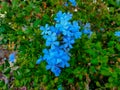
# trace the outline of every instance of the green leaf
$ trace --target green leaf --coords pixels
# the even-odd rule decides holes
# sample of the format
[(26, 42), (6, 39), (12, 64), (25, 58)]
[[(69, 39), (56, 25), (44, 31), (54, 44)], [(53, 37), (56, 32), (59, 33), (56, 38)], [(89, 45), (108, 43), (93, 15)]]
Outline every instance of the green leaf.
[(72, 79), (68, 79), (68, 83), (71, 84), (74, 82), (74, 79), (70, 78)]
[(96, 84), (96, 86), (101, 87), (100, 83), (97, 81)]
[(14, 71), (14, 75), (17, 80), (21, 80), (22, 79), (24, 74), (23, 73), (21, 70), (22, 69), (17, 69), (17, 71)]
[(37, 19), (33, 24), (33, 27), (38, 27), (39, 23), (40, 25), (41, 20)]
[(93, 59), (89, 62), (91, 62), (91, 64), (96, 65), (98, 64), (98, 60), (97, 59)]
[(17, 0), (12, 0), (12, 5), (13, 9), (17, 9), (18, 5), (19, 5), (19, 1)]
[(108, 44), (109, 47), (111, 47), (116, 43), (114, 41), (110, 41)]
[(115, 47), (120, 51), (120, 44), (118, 42)]
[(79, 80), (82, 80), (83, 79), (83, 75), (81, 73), (79, 76)]
[(3, 87), (5, 84), (6, 83), (2, 80), (0, 80), (0, 87)]
[(106, 76), (110, 76), (111, 74), (109, 68), (105, 67), (101, 67), (100, 70), (102, 75)]
[(94, 66), (90, 66), (90, 72), (92, 73), (96, 72), (96, 70)]
[(111, 84), (114, 80), (111, 76), (108, 80)]
[(19, 80), (15, 80), (15, 82), (14, 80), (15, 86), (20, 87), (20, 81)]
[(4, 71), (4, 74), (6, 74), (10, 73), (11, 69), (9, 66), (8, 69), (7, 67)]

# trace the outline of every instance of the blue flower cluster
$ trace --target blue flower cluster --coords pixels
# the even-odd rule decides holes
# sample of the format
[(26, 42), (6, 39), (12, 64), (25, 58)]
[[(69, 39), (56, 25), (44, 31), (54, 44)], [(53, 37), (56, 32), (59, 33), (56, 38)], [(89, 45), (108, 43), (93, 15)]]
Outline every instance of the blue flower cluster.
[(64, 13), (61, 11), (59, 11), (56, 15), (56, 17), (54, 19), (56, 23), (55, 25), (49, 26), (47, 23), (45, 26), (41, 26), (40, 29), (41, 31), (42, 29), (42, 31), (41, 35), (42, 34), (44, 39), (46, 40), (46, 44), (47, 48), (43, 50), (44, 56), (39, 56), (41, 57), (37, 60), (36, 64), (38, 64), (42, 61), (45, 60), (47, 63), (46, 69), (49, 70), (50, 70), (56, 75), (54, 76), (59, 76), (59, 75), (61, 72), (61, 68), (69, 67), (70, 66), (68, 62), (70, 59), (70, 54), (69, 52), (72, 47), (72, 46), (75, 42), (76, 39), (81, 38), (82, 32), (79, 31), (80, 27), (78, 24), (78, 22), (76, 21), (71, 22), (70, 20), (72, 19), (72, 14), (68, 12), (69, 13)]
[(115, 36), (120, 37), (120, 31), (116, 31), (115, 34)]
[[(69, 2), (70, 2), (72, 6), (76, 7), (77, 5), (75, 0), (69, 0)], [(65, 4), (66, 8), (68, 5), (68, 3), (66, 1)]]

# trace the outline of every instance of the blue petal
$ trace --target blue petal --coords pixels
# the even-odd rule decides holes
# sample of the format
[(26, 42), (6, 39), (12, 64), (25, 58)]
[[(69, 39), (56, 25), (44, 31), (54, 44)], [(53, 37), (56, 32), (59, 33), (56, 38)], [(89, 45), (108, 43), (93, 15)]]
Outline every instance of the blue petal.
[(62, 60), (61, 59), (57, 59), (57, 64), (61, 62)]
[(55, 76), (59, 76), (60, 72), (61, 72), (60, 68), (59, 68), (55, 66), (53, 66), (51, 70), (55, 75)]
[(41, 55), (40, 57), (36, 62), (36, 64), (40, 64), (43, 59)]
[(50, 46), (50, 42), (48, 41), (46, 41), (46, 46)]
[(48, 70), (52, 68), (50, 67), (52, 66), (48, 65), (46, 66), (46, 70)]
[(10, 62), (14, 62), (15, 58), (15, 53), (11, 53), (9, 56), (9, 58)]
[(59, 85), (58, 88), (58, 90), (62, 90), (62, 85)]
[(64, 5), (64, 6), (68, 7), (68, 3), (66, 1)]
[(76, 6), (76, 1), (74, 0), (69, 0), (72, 4), (72, 6)]

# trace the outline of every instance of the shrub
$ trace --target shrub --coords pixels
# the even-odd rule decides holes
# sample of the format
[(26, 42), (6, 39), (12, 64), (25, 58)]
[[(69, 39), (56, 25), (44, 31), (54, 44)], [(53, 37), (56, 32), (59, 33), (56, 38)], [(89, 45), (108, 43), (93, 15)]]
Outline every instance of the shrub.
[[(15, 53), (15, 58), (6, 56), (6, 60), (1, 59), (0, 63), (0, 89), (23, 89), (33, 90), (33, 89), (37, 90), (41, 89), (46, 90), (57, 90), (55, 89), (67, 90), (102, 89), (120, 89), (119, 77), (120, 73), (120, 43), (119, 39), (120, 39), (119, 35), (120, 27), (119, 29), (120, 23), (120, 17), (119, 10), (120, 6), (118, 0), (115, 1), (113, 0), (104, 1), (100, 0), (96, 1), (90, 0), (76, 0), (56, 0), (56, 2), (53, 0), (45, 0), (47, 1), (41, 0), (37, 1), (35, 0), (31, 1), (10, 0), (6, 1), (0, 1), (0, 45), (6, 49), (10, 52)], [(62, 73), (56, 75), (54, 71), (46, 70), (46, 65), (49, 65), (49, 63), (44, 62), (37, 62), (43, 60), (38, 58), (47, 54), (42, 52), (44, 48), (50, 49), (51, 44), (46, 43), (45, 39), (52, 39), (50, 38), (46, 38), (41, 35), (44, 29), (38, 28), (47, 24), (51, 27), (51, 26), (56, 27), (53, 25), (59, 24), (59, 18), (56, 19), (56, 13), (61, 10), (65, 16), (67, 11), (73, 15), (72, 18), (65, 18), (70, 19), (69, 22), (71, 26), (75, 24), (74, 28), (80, 27), (78, 32), (82, 33), (81, 38), (74, 39), (74, 44), (72, 43), (73, 48), (70, 48), (69, 52), (70, 54), (63, 52), (57, 52), (57, 55), (63, 55), (59, 57), (62, 58), (66, 55), (69, 55), (69, 60), (65, 60), (71, 65), (69, 67), (63, 68), (60, 67)], [(66, 31), (60, 35), (60, 37), (55, 34), (57, 40), (61, 42), (62, 41)], [(73, 22), (77, 19), (77, 23)], [(63, 22), (62, 25), (66, 25)], [(53, 59), (51, 59), (50, 63), (51, 63)], [(56, 22), (54, 20), (55, 17)], [(54, 52), (56, 52), (56, 48)], [(13, 64), (13, 60), (15, 60)], [(38, 65), (36, 64), (41, 63)], [(60, 29), (62, 28), (57, 28)]]

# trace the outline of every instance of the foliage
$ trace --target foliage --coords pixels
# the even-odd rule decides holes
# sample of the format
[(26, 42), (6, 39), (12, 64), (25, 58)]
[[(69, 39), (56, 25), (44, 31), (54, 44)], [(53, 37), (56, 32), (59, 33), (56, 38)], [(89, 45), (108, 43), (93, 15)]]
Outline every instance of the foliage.
[[(2, 0), (4, 1), (0, 1), (0, 45), (6, 48), (10, 51), (14, 53), (15, 52), (16, 57), (16, 61), (13, 63), (8, 60), (4, 60), (4, 64), (0, 64), (0, 79), (0, 89), (5, 89), (3, 90), (12, 89), (10, 90), (17, 89), (25, 88), (28, 90), (37, 90), (41, 89), (46, 90), (55, 90), (59, 89), (66, 90), (84, 90), (89, 89), (94, 90), (94, 89), (98, 90), (111, 89), (120, 89), (120, 48), (119, 34), (120, 28), (120, 4), (119, 0), (95, 0), (80, 0), (76, 0), (76, 5), (72, 5), (71, 0), (67, 1), (68, 0), (55, 0), (57, 1), (51, 0), (10, 0), (6, 1)], [(66, 68), (62, 68), (61, 74), (57, 77), (50, 71), (45, 70), (46, 62), (42, 62), (38, 65), (36, 62), (40, 55), (43, 55), (42, 50), (46, 48), (44, 39), (41, 34), (42, 32), (39, 27), (49, 23), (50, 26), (55, 25), (54, 19), (58, 11), (69, 12), (73, 14), (73, 18), (70, 22), (77, 20), (80, 27), (80, 31), (84, 33), (79, 39), (75, 40), (73, 47), (70, 51), (71, 56), (69, 62), (70, 66)], [(90, 27), (87, 30), (86, 27)], [(67, 7), (66, 5), (67, 2)]]

